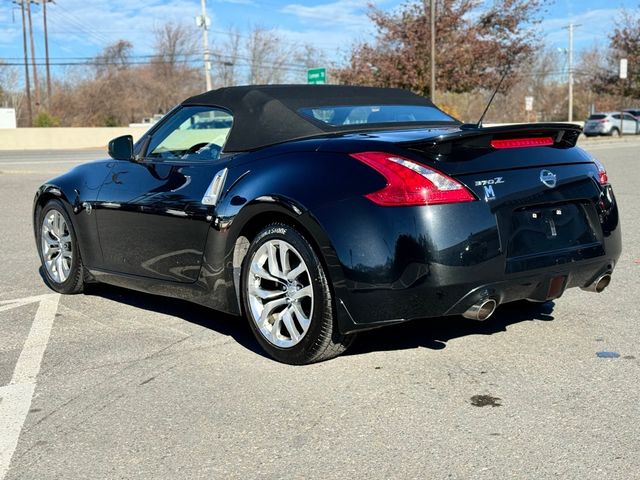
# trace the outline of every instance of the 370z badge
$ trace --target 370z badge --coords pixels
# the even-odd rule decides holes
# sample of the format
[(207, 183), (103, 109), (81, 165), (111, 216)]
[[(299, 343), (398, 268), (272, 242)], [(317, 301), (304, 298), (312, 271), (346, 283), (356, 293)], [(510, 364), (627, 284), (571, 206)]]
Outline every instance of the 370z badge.
[(493, 177), (495, 178), (479, 180), (475, 181), (475, 186), (483, 186), (485, 194), (485, 201), (495, 200), (495, 193), (493, 185), (505, 183), (503, 177)]

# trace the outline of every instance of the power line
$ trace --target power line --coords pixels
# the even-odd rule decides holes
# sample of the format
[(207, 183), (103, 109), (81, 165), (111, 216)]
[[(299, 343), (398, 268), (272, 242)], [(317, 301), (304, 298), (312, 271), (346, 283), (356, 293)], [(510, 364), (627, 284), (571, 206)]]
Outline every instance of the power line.
[[(96, 67), (101, 66), (118, 66), (123, 67), (141, 65), (176, 65), (175, 61), (156, 60), (134, 61), (121, 62), (111, 61), (90, 60), (90, 61), (53, 62), (49, 64), (53, 66), (74, 66), (83, 67), (92, 66)], [(254, 65), (271, 68), (284, 71), (301, 72), (307, 72), (306, 67), (293, 67), (282, 64), (262, 62), (233, 62), (233, 66), (244, 67), (248, 67)], [(21, 66), (25, 64), (24, 62), (8, 62), (0, 64), (0, 67), (5, 66)], [(194, 60), (183, 61), (182, 63), (193, 64), (200, 63), (201, 60)], [(213, 61), (218, 64), (227, 66), (231, 62), (223, 61)], [(34, 63), (39, 66), (45, 65), (45, 62), (40, 61)]]
[[(201, 61), (200, 54), (179, 54), (176, 60), (162, 60), (158, 55), (138, 55), (130, 56), (126, 62), (104, 60), (94, 57), (50, 57), (50, 65), (55, 66), (119, 66), (123, 67), (139, 65), (196, 64)], [(210, 62), (225, 65), (231, 64), (240, 67), (254, 65), (302, 72), (308, 70), (304, 64), (290, 63), (252, 62), (250, 57), (213, 54), (217, 57)], [(560, 69), (543, 72), (529, 72), (511, 73), (512, 77), (522, 78), (527, 77), (550, 77), (567, 74), (566, 69)], [(0, 63), (0, 66), (24, 66), (25, 62), (16, 57), (5, 58), (12, 61)], [(574, 68), (573, 76), (591, 76), (593, 72)], [(602, 67), (598, 67), (599, 72), (603, 74), (615, 74), (614, 70)], [(46, 64), (44, 57), (36, 57), (36, 65), (41, 66)], [(28, 61), (27, 65), (32, 64)]]
[(97, 31), (87, 28), (83, 22), (70, 14), (58, 3), (55, 4), (57, 8), (51, 10), (51, 19), (54, 24), (61, 25), (71, 26), (72, 30), (70, 31), (74, 36), (88, 40), (98, 46), (111, 43), (107, 37), (99, 34)]
[[(201, 53), (183, 53), (175, 55), (175, 60), (162, 60), (161, 54), (133, 55), (128, 56), (126, 62), (118, 62), (114, 61), (111, 63), (115, 65), (130, 64), (147, 64), (162, 63), (166, 64), (177, 63), (195, 63), (201, 59)], [(224, 62), (227, 63), (238, 64), (238, 60), (259, 65), (279, 65), (307, 70), (305, 63), (283, 62), (274, 63), (272, 62), (254, 62), (252, 58), (242, 55), (230, 55), (212, 52), (218, 63)], [(90, 57), (86, 56), (74, 57), (50, 57), (51, 65), (70, 64), (76, 64), (81, 65), (90, 64), (94, 64), (98, 62), (105, 63), (110, 61), (102, 59), (100, 55)], [(3, 65), (21, 65), (20, 57), (6, 57), (5, 60), (10, 60)], [(46, 60), (44, 57), (34, 57), (38, 64)]]

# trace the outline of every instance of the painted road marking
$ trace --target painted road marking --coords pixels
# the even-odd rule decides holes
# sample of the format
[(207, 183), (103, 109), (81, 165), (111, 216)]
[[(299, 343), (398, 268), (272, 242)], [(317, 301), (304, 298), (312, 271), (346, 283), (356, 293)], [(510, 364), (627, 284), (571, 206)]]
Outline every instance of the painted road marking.
[(9, 385), (0, 387), (0, 480), (4, 479), (9, 469), (11, 459), (16, 448), (20, 434), (30, 408), (36, 384), (35, 383), (51, 332), (60, 297), (58, 293), (0, 302), (0, 312), (32, 303), (39, 302), (39, 307), (17, 363)]

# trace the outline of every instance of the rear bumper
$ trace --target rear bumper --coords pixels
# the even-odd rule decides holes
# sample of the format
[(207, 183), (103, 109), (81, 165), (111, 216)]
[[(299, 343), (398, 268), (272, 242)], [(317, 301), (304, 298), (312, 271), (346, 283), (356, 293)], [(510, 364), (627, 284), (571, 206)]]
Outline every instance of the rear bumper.
[(529, 268), (508, 274), (509, 259), (506, 248), (505, 230), (498, 227), (498, 213), (489, 210), (488, 204), (481, 201), (464, 204), (398, 208), (381, 208), (364, 199), (352, 200), (342, 208), (332, 208), (315, 213), (331, 239), (336, 255), (326, 258), (337, 301), (338, 318), (341, 330), (345, 333), (369, 329), (413, 319), (461, 314), (482, 299), (493, 298), (500, 304), (523, 299), (543, 301), (560, 296), (566, 288), (586, 287), (602, 274), (612, 272), (621, 252), (621, 239), (616, 204), (601, 213), (602, 241), (596, 253), (586, 254), (587, 248), (576, 248), (544, 254), (544, 266), (538, 269), (533, 261)]
[[(426, 318), (453, 315), (461, 315), (472, 306), (486, 299), (493, 299), (500, 304), (526, 299), (541, 302), (560, 297), (567, 288), (587, 287), (603, 274), (613, 272), (616, 258), (602, 257), (594, 261), (587, 261), (543, 269), (522, 275), (514, 276), (507, 275), (490, 278), (486, 275), (480, 274), (474, 279), (474, 272), (453, 271), (450, 267), (439, 265), (431, 265), (431, 274), (448, 278), (450, 283), (435, 285), (428, 284), (416, 285), (402, 289), (372, 287), (368, 289), (351, 290), (342, 300), (341, 309), (346, 309), (348, 315), (341, 322), (342, 329), (345, 333), (369, 329), (419, 318)], [(562, 286), (559, 292), (552, 287), (554, 279), (561, 279)]]

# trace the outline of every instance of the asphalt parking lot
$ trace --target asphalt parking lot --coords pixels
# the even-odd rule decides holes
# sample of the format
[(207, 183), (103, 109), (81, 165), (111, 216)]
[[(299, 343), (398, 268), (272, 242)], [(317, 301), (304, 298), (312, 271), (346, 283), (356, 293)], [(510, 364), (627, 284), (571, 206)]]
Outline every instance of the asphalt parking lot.
[(302, 367), (281, 365), (263, 356), (244, 321), (182, 302), (104, 286), (94, 286), (84, 295), (58, 297), (46, 288), (38, 272), (39, 265), (31, 230), (31, 203), (38, 184), (81, 161), (101, 157), (103, 152), (0, 152), (0, 438), (0, 480), (11, 479), (381, 478), (482, 479), (640, 479), (640, 221), (640, 140), (581, 142), (605, 164), (619, 201), (623, 227), (623, 252), (609, 289), (599, 295), (570, 289), (560, 300), (542, 306), (504, 305), (489, 322), (478, 323), (456, 317), (419, 321), (362, 334), (348, 353), (329, 362)]

